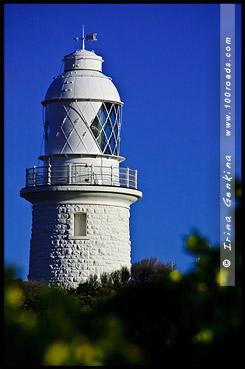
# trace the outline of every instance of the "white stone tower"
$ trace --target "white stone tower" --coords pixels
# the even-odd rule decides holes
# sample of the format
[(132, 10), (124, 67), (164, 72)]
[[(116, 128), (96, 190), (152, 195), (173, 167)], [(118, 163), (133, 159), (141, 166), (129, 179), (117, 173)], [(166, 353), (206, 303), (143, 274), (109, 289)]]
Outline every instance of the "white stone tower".
[(79, 283), (86, 280), (90, 274), (99, 274), (119, 269), (123, 266), (130, 268), (130, 254), (131, 250), (129, 229), (130, 205), (143, 196), (137, 188), (137, 172), (128, 168), (122, 168), (118, 165), (125, 159), (119, 155), (120, 133), (123, 103), (111, 79), (102, 73), (102, 58), (92, 51), (84, 50), (84, 36), (82, 49), (64, 57), (64, 72), (55, 78), (50, 86), (42, 103), (44, 110), (44, 124), (45, 154), (39, 158), (43, 163), (42, 167), (34, 167), (26, 170), (26, 187), (21, 190), (20, 195), (32, 204), (32, 231), (28, 280), (44, 280), (51, 285), (77, 287)]

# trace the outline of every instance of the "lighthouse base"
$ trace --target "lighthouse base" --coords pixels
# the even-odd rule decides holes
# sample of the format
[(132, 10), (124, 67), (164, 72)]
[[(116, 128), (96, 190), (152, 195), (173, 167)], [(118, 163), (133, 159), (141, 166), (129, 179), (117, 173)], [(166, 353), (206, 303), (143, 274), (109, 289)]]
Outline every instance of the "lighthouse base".
[(90, 276), (95, 274), (99, 277), (104, 272), (112, 272), (124, 266), (130, 269), (131, 263), (131, 252), (129, 228), (129, 220), (130, 214), (129, 207), (131, 203), (142, 197), (141, 191), (136, 190), (98, 186), (79, 186), (82, 188), (63, 186), (47, 186), (43, 187), (24, 188), (21, 192), (22, 196), (33, 203), (33, 217), (30, 256), (29, 280), (44, 280), (50, 285), (76, 288), (81, 282), (85, 282)]

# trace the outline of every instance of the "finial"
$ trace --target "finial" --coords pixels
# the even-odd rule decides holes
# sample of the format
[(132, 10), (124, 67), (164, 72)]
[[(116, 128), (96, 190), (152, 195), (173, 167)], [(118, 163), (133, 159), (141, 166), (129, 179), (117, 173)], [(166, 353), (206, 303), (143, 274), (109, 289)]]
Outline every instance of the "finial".
[(87, 34), (85, 38), (84, 36), (84, 24), (82, 27), (82, 36), (81, 38), (77, 37), (73, 39), (76, 41), (78, 41), (80, 38), (82, 41), (82, 50), (85, 50), (85, 39), (88, 41), (97, 41), (97, 37), (96, 39), (97, 33)]

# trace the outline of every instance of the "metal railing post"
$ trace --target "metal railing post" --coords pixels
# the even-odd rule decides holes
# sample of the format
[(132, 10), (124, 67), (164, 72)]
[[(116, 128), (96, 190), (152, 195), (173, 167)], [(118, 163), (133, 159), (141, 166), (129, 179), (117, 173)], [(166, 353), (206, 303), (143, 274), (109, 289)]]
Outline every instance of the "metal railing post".
[(68, 166), (68, 184), (71, 184), (71, 180), (72, 180), (71, 176), (72, 172), (72, 166), (70, 163)]
[(49, 164), (48, 167), (48, 173), (47, 184), (50, 185), (51, 185), (51, 164)]
[(94, 172), (93, 167), (94, 169), (93, 163), (91, 166), (91, 184), (94, 184)]
[(36, 186), (36, 182), (37, 178), (36, 179), (37, 175), (36, 170), (36, 166), (34, 166), (33, 169), (33, 186)]
[(137, 170), (135, 170), (135, 189), (137, 189)]
[(127, 187), (129, 187), (129, 168), (127, 168), (127, 179), (126, 177), (127, 181)]

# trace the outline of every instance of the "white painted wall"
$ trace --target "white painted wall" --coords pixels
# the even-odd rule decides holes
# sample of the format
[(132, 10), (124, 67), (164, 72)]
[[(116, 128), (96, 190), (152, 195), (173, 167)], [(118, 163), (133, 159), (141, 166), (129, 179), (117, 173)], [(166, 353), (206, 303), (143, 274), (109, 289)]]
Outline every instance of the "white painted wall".
[[(129, 188), (104, 186), (65, 185), (57, 186), (40, 186), (21, 189), (21, 196), (33, 204), (32, 225), (29, 278), (31, 280), (44, 280), (51, 285), (56, 285), (70, 287), (77, 287), (79, 283), (85, 281), (92, 274), (99, 275), (104, 272), (112, 272), (124, 266), (131, 268), (130, 258), (131, 247), (129, 225), (130, 205), (142, 197), (141, 191)], [(87, 213), (87, 232), (85, 237), (74, 236), (74, 213)]]
[[(121, 206), (103, 205), (96, 205), (40, 203), (33, 205), (33, 219), (30, 258), (30, 265), (29, 280), (41, 280), (43, 279), (51, 285), (57, 285), (69, 287), (77, 287), (79, 283), (86, 280), (90, 274), (95, 274), (99, 275), (104, 272), (111, 272), (124, 266), (130, 268), (130, 255), (131, 249), (130, 245), (129, 224), (129, 209)], [(87, 236), (83, 237), (74, 236), (74, 212), (83, 212), (87, 214)]]

